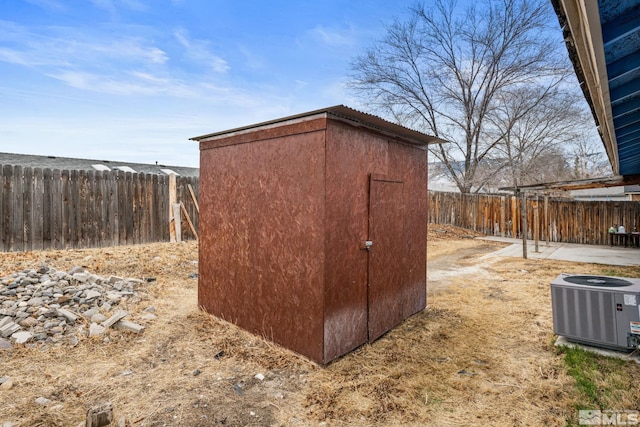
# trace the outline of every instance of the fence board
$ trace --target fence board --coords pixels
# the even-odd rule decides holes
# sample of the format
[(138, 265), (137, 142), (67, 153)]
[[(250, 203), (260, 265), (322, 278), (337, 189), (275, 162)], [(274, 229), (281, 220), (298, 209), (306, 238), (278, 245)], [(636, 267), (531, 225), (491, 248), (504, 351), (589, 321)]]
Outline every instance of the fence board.
[(55, 249), (63, 249), (62, 241), (62, 199), (61, 195), (62, 191), (61, 170), (53, 170), (52, 173), (51, 187), (52, 195), (51, 200), (52, 220), (51, 224), (52, 230), (52, 247)]
[(22, 250), (27, 251), (31, 251), (33, 242), (32, 236), (33, 228), (33, 171), (31, 167), (25, 167), (23, 171), (23, 191), (22, 195), (23, 211), (23, 223)]
[(613, 224), (624, 224), (628, 231), (640, 228), (640, 202), (636, 201), (613, 202), (601, 201), (582, 201), (544, 196), (544, 214), (537, 215), (537, 224), (534, 212), (535, 199), (529, 196), (526, 203), (527, 230), (522, 230), (521, 211), (522, 201), (516, 197), (480, 195), (436, 192), (429, 191), (429, 222), (441, 224), (450, 224), (469, 229), (473, 229), (488, 234), (503, 235), (503, 229), (508, 237), (521, 237), (523, 232), (531, 239), (535, 238), (534, 230), (538, 228), (540, 237), (548, 241), (604, 245), (609, 244), (608, 229)]
[[(168, 177), (163, 175), (132, 174), (121, 171), (100, 171), (56, 170), (6, 165), (0, 165), (0, 251), (21, 251), (109, 246), (123, 244), (138, 244), (169, 240), (169, 220)], [(178, 200), (182, 202), (197, 231), (199, 216), (188, 190), (190, 184), (197, 193), (199, 179), (178, 177)], [(196, 238), (186, 226), (183, 238)], [(487, 229), (486, 224), (477, 223), (472, 226)], [(470, 206), (480, 206), (481, 202), (469, 201)], [(485, 212), (491, 212), (485, 205)]]
[(61, 170), (62, 198), (62, 245), (65, 247), (69, 247), (72, 239), (71, 237), (71, 233), (75, 226), (72, 222), (71, 215), (71, 194), (70, 171), (66, 170)]
[(117, 172), (110, 171), (105, 173), (109, 176), (108, 185), (108, 193), (109, 201), (108, 205), (109, 213), (109, 226), (111, 234), (111, 245), (115, 246), (119, 245), (119, 231), (118, 190), (118, 177)]
[(45, 213), (43, 209), (43, 195), (44, 189), (43, 176), (43, 172), (41, 168), (35, 168), (33, 175), (33, 224), (32, 241), (31, 246), (32, 250), (43, 250), (43, 224)]

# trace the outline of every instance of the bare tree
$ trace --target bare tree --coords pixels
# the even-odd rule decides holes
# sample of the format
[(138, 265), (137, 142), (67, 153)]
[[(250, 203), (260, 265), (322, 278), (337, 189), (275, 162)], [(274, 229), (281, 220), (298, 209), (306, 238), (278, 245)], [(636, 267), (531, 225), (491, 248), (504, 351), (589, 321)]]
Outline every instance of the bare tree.
[[(486, 0), (482, 2), (469, 2), (465, 11), (459, 11), (454, 0), (434, 0), (425, 5), (418, 5), (410, 9), (410, 18), (405, 22), (397, 21), (391, 25), (385, 38), (365, 54), (353, 60), (350, 86), (368, 105), (402, 123), (419, 129), (451, 142), (436, 146), (431, 151), (445, 166), (461, 192), (477, 191), (483, 184), (477, 181), (480, 163), (489, 159), (503, 136), (495, 133), (488, 118), (510, 94), (517, 94), (517, 89), (533, 85), (543, 92), (555, 87), (571, 72), (561, 41), (553, 42), (545, 29), (546, 23), (554, 22), (551, 8), (547, 0)], [(462, 161), (463, 168), (456, 167)]]
[(567, 93), (559, 87), (540, 87), (532, 85), (518, 87), (513, 91), (506, 91), (496, 96), (499, 101), (493, 112), (488, 115), (489, 132), (495, 140), (499, 140), (494, 154), (503, 160), (501, 166), (508, 172), (509, 180), (507, 185), (516, 187), (539, 182), (564, 180), (572, 178), (571, 169), (566, 160), (566, 148), (581, 136), (581, 125), (585, 123), (588, 112), (577, 104), (580, 99), (577, 93)]
[(608, 176), (613, 174), (610, 163), (603, 150), (601, 141), (596, 137), (591, 137), (583, 135), (579, 135), (572, 141), (568, 148), (569, 155), (573, 160), (572, 179), (585, 179)]

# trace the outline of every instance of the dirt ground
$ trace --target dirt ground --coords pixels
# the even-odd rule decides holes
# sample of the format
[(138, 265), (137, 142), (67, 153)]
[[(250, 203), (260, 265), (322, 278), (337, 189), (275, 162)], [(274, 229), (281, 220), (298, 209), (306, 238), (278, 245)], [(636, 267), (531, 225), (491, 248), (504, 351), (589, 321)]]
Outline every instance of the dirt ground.
[[(12, 377), (13, 387), (0, 390), (0, 424), (14, 422), (16, 426), (76, 426), (84, 422), (87, 409), (106, 400), (113, 404), (115, 417), (130, 426), (355, 426), (420, 425), (563, 426), (577, 418), (576, 406), (579, 398), (572, 378), (567, 375), (561, 355), (553, 347), (549, 284), (560, 272), (616, 275), (640, 277), (640, 268), (484, 256), (502, 247), (497, 243), (475, 240), (470, 232), (442, 226), (430, 226), (428, 248), (428, 307), (372, 344), (363, 346), (323, 368), (295, 354), (205, 314), (197, 308), (197, 280), (189, 276), (197, 272), (197, 243), (161, 244), (98, 249), (1, 254), (0, 276), (46, 263), (60, 270), (80, 264), (94, 274), (157, 279), (144, 285), (148, 298), (126, 308), (133, 316), (152, 305), (158, 318), (145, 323), (146, 329), (141, 335), (109, 329), (107, 343), (101, 336), (83, 339), (74, 347), (31, 348), (19, 346), (0, 352), (0, 376)], [(640, 409), (639, 392), (633, 387), (616, 395), (616, 409)], [(638, 365), (623, 366), (625, 374), (640, 382)], [(48, 407), (35, 404), (38, 396), (52, 400)]]

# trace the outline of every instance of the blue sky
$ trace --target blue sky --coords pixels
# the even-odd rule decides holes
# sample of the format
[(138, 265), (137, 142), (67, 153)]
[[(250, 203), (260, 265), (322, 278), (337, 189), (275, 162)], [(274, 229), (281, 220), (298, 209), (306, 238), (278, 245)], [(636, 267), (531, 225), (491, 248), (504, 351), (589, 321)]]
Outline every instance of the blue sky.
[(187, 138), (338, 104), (361, 108), (344, 87), (351, 60), (382, 37), (394, 17), (402, 17), (415, 0), (320, 1), (131, 0), (0, 0), (0, 151), (20, 153), (191, 166), (198, 166), (198, 145)]

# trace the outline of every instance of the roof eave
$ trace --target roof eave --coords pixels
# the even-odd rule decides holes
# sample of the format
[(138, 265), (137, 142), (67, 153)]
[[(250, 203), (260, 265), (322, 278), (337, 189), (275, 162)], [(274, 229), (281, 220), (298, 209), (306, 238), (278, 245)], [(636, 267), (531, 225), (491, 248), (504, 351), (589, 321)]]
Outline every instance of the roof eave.
[(586, 99), (591, 108), (596, 124), (614, 173), (619, 175), (619, 162), (617, 142), (613, 120), (604, 52), (598, 5), (596, 1), (572, 0), (551, 0), (562, 28), (568, 52)]

